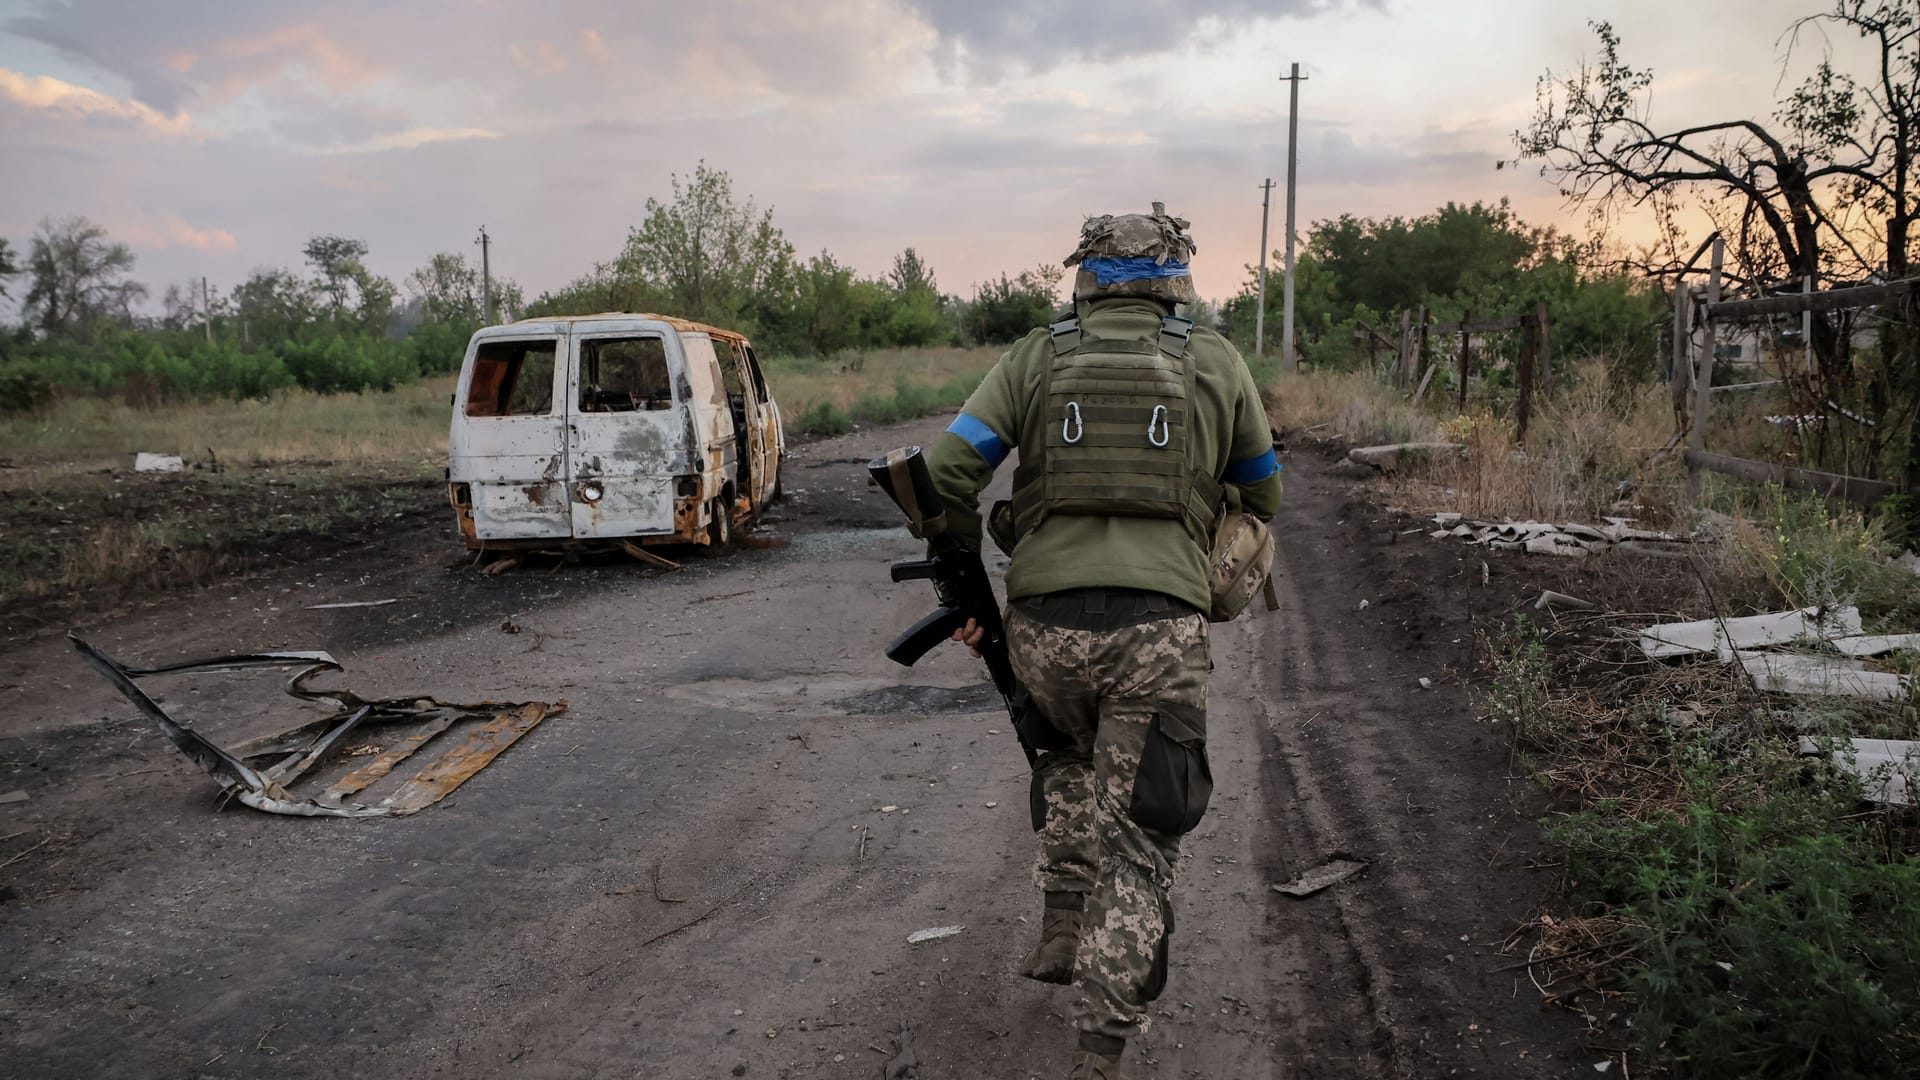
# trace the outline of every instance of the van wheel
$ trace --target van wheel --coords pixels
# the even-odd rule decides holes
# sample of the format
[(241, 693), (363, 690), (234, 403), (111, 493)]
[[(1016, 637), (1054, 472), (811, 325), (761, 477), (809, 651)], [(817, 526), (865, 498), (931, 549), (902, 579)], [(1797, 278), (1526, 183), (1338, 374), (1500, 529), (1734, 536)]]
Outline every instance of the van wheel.
[(723, 550), (730, 544), (732, 537), (731, 521), (728, 501), (724, 495), (710, 503), (710, 520), (707, 529), (708, 547), (715, 552)]

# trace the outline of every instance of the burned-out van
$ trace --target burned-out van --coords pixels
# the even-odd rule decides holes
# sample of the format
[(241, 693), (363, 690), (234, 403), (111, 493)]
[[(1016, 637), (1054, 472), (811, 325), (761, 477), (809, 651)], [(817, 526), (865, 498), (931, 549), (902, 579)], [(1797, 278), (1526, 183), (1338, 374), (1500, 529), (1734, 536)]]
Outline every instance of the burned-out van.
[(777, 492), (784, 440), (781, 419), (751, 345), (741, 334), (702, 324), (651, 314), (606, 314), (536, 320), (481, 329), (470, 339), (453, 404), (448, 475), (451, 501), (470, 548), (562, 547), (574, 541), (727, 543), (734, 528), (756, 517)]

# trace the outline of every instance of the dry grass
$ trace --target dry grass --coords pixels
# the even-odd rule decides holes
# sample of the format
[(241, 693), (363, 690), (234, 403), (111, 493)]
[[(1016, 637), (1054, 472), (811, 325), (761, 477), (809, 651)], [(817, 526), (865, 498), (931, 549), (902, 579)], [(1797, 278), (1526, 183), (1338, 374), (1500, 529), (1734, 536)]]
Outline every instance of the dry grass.
[(1443, 439), (1439, 415), (1408, 401), (1407, 396), (1366, 373), (1310, 372), (1278, 379), (1265, 388), (1269, 417), (1277, 431), (1343, 440), (1358, 445), (1437, 441)]
[(1513, 443), (1513, 419), (1480, 409), (1456, 414), (1451, 403), (1430, 398), (1418, 405), (1366, 373), (1314, 373), (1278, 381), (1268, 390), (1269, 414), (1278, 428), (1360, 444), (1451, 441), (1466, 448), (1461, 456), (1437, 455), (1425, 470), (1385, 480), (1383, 496), (1393, 504), (1417, 511), (1455, 511), (1477, 518), (1593, 520), (1604, 514), (1621, 513), (1650, 522), (1670, 521), (1682, 471), (1677, 459), (1650, 464), (1674, 431), (1671, 407), (1664, 387), (1650, 385), (1623, 392), (1609, 385), (1603, 367), (1587, 364), (1552, 400), (1541, 402), (1524, 448)]
[(829, 404), (843, 410), (851, 409), (862, 397), (892, 394), (900, 380), (938, 388), (958, 379), (978, 380), (1006, 350), (999, 347), (898, 349), (846, 354), (820, 361), (780, 358), (768, 363), (767, 376), (774, 396), (788, 422), (816, 405)]
[(41, 414), (0, 418), (0, 457), (18, 466), (60, 466), (86, 469), (107, 464), (127, 467), (134, 452), (174, 453), (194, 461), (242, 464), (312, 461), (355, 463), (414, 463), (445, 459), (454, 376), (442, 376), (384, 393), (325, 395), (293, 390), (266, 401), (216, 401), (145, 408), (92, 398), (68, 398)]

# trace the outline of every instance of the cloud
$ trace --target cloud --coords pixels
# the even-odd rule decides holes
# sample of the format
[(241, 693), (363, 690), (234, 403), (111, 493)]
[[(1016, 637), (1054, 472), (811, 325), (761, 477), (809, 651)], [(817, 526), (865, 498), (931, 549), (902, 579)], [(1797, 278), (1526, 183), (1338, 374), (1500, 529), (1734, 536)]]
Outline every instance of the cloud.
[(55, 115), (83, 119), (102, 119), (127, 123), (162, 135), (183, 135), (193, 133), (193, 121), (183, 112), (166, 115), (140, 102), (113, 96), (47, 76), (31, 76), (0, 67), (0, 97), (14, 104)]
[(992, 78), (1011, 67), (1043, 72), (1074, 60), (1126, 60), (1177, 51), (1195, 39), (1258, 22), (1292, 16), (1310, 17), (1358, 7), (1384, 9), (1386, 0), (1077, 0), (1040, 4), (1027, 0), (902, 0), (939, 35), (945, 66)]
[(130, 220), (107, 223), (110, 233), (136, 247), (150, 249), (181, 248), (210, 253), (225, 253), (237, 251), (236, 237), (223, 228), (197, 228), (178, 214), (162, 212)]
[(481, 128), (458, 128), (446, 129), (426, 127), (418, 127), (378, 136), (358, 143), (328, 148), (322, 152), (336, 154), (360, 154), (399, 150), (410, 150), (431, 144), (478, 139), (499, 139), (501, 133)]

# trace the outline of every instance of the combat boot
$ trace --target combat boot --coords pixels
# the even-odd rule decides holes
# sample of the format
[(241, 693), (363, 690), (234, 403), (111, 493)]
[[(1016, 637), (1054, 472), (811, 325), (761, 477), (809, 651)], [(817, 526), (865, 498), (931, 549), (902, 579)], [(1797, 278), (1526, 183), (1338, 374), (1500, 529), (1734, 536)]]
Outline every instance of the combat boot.
[(1081, 923), (1084, 900), (1083, 893), (1049, 892), (1045, 894), (1045, 906), (1040, 942), (1030, 953), (1020, 969), (1024, 976), (1038, 981), (1063, 985), (1071, 985)]
[(1125, 1048), (1125, 1039), (1091, 1032), (1082, 1032), (1067, 1080), (1124, 1080), (1120, 1071), (1120, 1064)]

